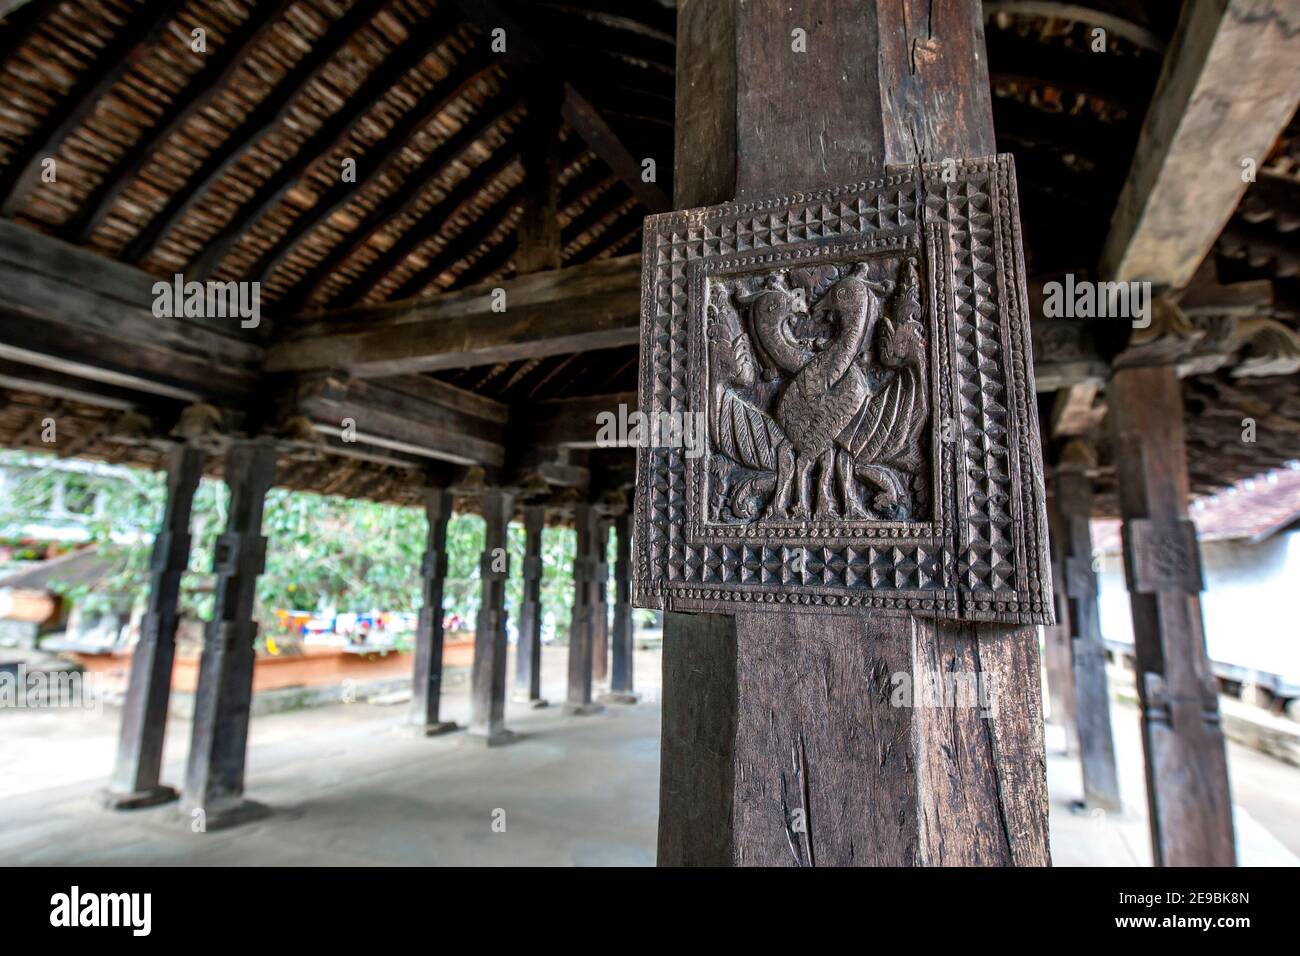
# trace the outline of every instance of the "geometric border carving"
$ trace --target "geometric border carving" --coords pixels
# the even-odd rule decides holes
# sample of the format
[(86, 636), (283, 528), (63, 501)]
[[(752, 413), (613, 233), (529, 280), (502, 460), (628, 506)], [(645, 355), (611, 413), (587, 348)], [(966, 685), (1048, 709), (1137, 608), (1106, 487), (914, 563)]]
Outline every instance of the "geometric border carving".
[(890, 168), (878, 179), (787, 196), (673, 212), (646, 218), (642, 259), (640, 409), (649, 416), (701, 415), (710, 453), (721, 440), (711, 419), (706, 335), (710, 279), (741, 274), (773, 274), (822, 266), (835, 275), (882, 258), (916, 263), (921, 292), (929, 424), (917, 439), (930, 501), (923, 520), (856, 520), (804, 514), (797, 522), (725, 525), (711, 520), (707, 502), (710, 455), (692, 456), (682, 447), (639, 446), (635, 506), (634, 598), (639, 607), (724, 612), (750, 602), (812, 609), (864, 607), (957, 620), (1051, 623), (1052, 599), (1046, 542), (1045, 500), (1030, 343), (1028, 307), (1013, 163), (1008, 155), (946, 164)]

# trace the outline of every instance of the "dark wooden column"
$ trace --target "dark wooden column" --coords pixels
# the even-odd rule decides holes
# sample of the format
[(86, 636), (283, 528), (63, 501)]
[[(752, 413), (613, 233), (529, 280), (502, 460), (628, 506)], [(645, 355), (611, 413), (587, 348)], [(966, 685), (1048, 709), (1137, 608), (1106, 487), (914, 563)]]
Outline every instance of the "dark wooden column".
[(1093, 457), (1081, 442), (1072, 442), (1058, 467), (1055, 481), (1057, 502), (1062, 518), (1062, 552), (1070, 639), (1073, 698), (1086, 807), (1118, 812), (1122, 807), (1117, 774), (1110, 717), (1110, 697), (1107, 683), (1105, 649), (1100, 627), (1097, 578), (1094, 570), (1090, 526), (1093, 498), (1091, 480), (1085, 472)]
[(542, 617), (541, 589), (543, 569), (542, 548), (546, 508), (542, 505), (524, 505), (523, 510), (525, 536), (525, 554), (523, 564), (523, 592), (516, 659), (516, 680), (514, 700), (536, 707), (545, 707), (547, 702), (541, 695), (541, 639)]
[(516, 273), (522, 275), (537, 271), (560, 268), (562, 263), (562, 245), (557, 210), (559, 196), (561, 104), (561, 88), (553, 79), (538, 71), (531, 75), (527, 114), (521, 128), (521, 158), (524, 171), (524, 193), (517, 234)]
[(592, 615), (591, 619), (592, 641), (592, 672), (593, 682), (604, 683), (609, 677), (609, 623), (608, 582), (609, 575), (608, 546), (610, 522), (602, 517), (597, 522), (594, 546), (595, 562), (592, 583)]
[(257, 579), (264, 568), (267, 540), (261, 533), (264, 499), (275, 478), (276, 454), (274, 444), (260, 439), (233, 442), (226, 458), (223, 476), (230, 492), (226, 530), (216, 542), (213, 571), (216, 576), (213, 616), (206, 628), (195, 701), (190, 751), (181, 802), (182, 812), (193, 818), (201, 811), (204, 825), (210, 830), (255, 818), (267, 812), (266, 807), (243, 798), (257, 626), (253, 618)]
[(1205, 649), (1200, 598), (1202, 580), (1195, 529), (1187, 513), (1188, 487), (1181, 387), (1172, 365), (1117, 369), (1108, 388), (1123, 529), (1125, 567), (1133, 620), (1139, 696), (1146, 762), (1149, 815), (1156, 866), (1235, 865), (1235, 851), (1231, 801), (1216, 685)]
[(1044, 626), (1044, 665), (1050, 709), (1049, 723), (1061, 728), (1065, 736), (1064, 754), (1072, 756), (1079, 752), (1074, 688), (1069, 609), (1064, 573), (1065, 551), (1068, 529), (1059, 507), (1059, 502), (1053, 488), (1049, 489), (1047, 499), (1054, 594), (1056, 613), (1056, 624)]
[[(733, 614), (665, 613), (659, 864), (802, 865), (1044, 865), (1049, 863), (1037, 628), (1029, 625), (954, 623), (889, 611), (828, 607), (806, 612), (754, 605)], [(682, 0), (678, 3), (676, 206), (770, 197), (877, 177), (887, 165), (990, 155), (995, 151), (981, 7), (977, 0), (850, 4), (832, 0)], [(972, 708), (892, 707), (891, 674), (979, 673), (997, 692), (995, 715)], [(791, 33), (806, 30), (808, 53), (791, 52)], [(1037, 437), (1037, 422), (1017, 422), (1017, 427)]]
[(575, 555), (573, 567), (574, 597), (569, 638), (567, 695), (564, 708), (567, 713), (585, 715), (600, 712), (604, 707), (592, 701), (592, 664), (595, 599), (595, 581), (600, 518), (593, 506), (586, 502), (575, 505), (574, 518), (576, 536)]
[(615, 516), (613, 524), (616, 537), (616, 558), (614, 566), (615, 597), (611, 645), (612, 653), (610, 691), (601, 697), (602, 702), (627, 704), (636, 703), (639, 698), (634, 691), (633, 670), (633, 623), (631, 597), (631, 561), (630, 516), (626, 511)]
[(153, 545), (147, 603), (140, 630), (140, 638), (132, 654), (130, 676), (123, 712), (116, 764), (106, 796), (107, 805), (118, 810), (149, 806), (177, 799), (177, 791), (160, 783), (160, 773), (179, 617), (178, 603), (181, 578), (188, 566), (191, 540), (189, 529), (194, 494), (202, 475), (203, 453), (191, 445), (175, 446), (166, 457), (167, 497), (162, 521)]
[(507, 630), (506, 591), (509, 572), (507, 532), (513, 506), (513, 494), (500, 489), (490, 489), (482, 495), (482, 510), (485, 528), (484, 549), (480, 562), (480, 574), (482, 589), (481, 603), (476, 626), (475, 648), (471, 678), (471, 710), (469, 739), (491, 747), (514, 742), (516, 735), (504, 726), (506, 689)]
[(415, 636), (414, 667), (410, 724), (415, 733), (426, 736), (438, 735), (457, 729), (454, 722), (441, 720), (439, 715), (443, 660), (444, 636), (443, 590), (447, 571), (447, 526), (451, 514), (452, 496), (445, 488), (427, 488), (423, 495), (427, 521), (427, 541), (421, 567), (422, 603)]

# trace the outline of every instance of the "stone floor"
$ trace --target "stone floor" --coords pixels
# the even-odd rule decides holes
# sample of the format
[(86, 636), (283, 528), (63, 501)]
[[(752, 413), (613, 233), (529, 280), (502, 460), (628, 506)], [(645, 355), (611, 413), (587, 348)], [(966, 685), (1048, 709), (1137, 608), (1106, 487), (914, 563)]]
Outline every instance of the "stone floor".
[[(566, 717), (557, 706), (538, 710), (511, 704), (507, 724), (524, 735), (515, 745), (489, 751), (463, 745), (460, 734), (419, 740), (399, 733), (405, 706), (356, 703), (258, 717), (253, 721), (248, 770), (249, 795), (275, 809), (268, 819), (226, 831), (194, 834), (173, 805), (125, 814), (100, 810), (95, 795), (112, 768), (117, 711), (0, 712), (0, 864), (295, 864), (648, 865), (654, 861), (658, 762), (658, 653), (639, 652), (636, 667), (644, 702), (589, 717)], [(1054, 859), (1058, 865), (1149, 865), (1136, 710), (1118, 702), (1113, 715), (1127, 812), (1109, 816), (1076, 815), (1068, 807), (1080, 792), (1077, 762), (1062, 755), (1050, 732), (1048, 765)], [(1242, 862), (1294, 864), (1300, 847), (1300, 769), (1233, 745), (1230, 752)], [(179, 781), (189, 725), (172, 721), (166, 749), (166, 780)], [(444, 695), (444, 717), (463, 722), (467, 717), (466, 674), (452, 671)], [(563, 695), (565, 652), (547, 648), (543, 688), (553, 701)]]

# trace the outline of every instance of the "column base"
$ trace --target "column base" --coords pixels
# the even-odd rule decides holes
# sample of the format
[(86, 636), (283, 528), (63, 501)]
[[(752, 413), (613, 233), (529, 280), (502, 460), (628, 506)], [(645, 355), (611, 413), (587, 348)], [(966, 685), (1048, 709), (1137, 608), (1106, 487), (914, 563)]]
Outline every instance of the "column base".
[(1094, 799), (1090, 800), (1086, 799), (1071, 801), (1069, 806), (1072, 813), (1079, 815), (1086, 815), (1098, 810), (1108, 813), (1118, 814), (1123, 812), (1123, 805), (1106, 801)]
[(460, 743), (471, 747), (486, 748), (504, 746), (515, 743), (521, 735), (505, 728), (489, 734), (471, 729), (460, 739)]
[(597, 699), (600, 703), (605, 704), (632, 705), (638, 703), (640, 699), (640, 695), (634, 692), (616, 691), (611, 691), (600, 695)]
[(566, 715), (579, 716), (585, 716), (597, 714), (604, 712), (605, 707), (600, 703), (594, 701), (588, 703), (578, 704), (566, 702), (563, 706), (563, 711)]
[(148, 789), (130, 792), (123, 792), (107, 789), (102, 793), (102, 804), (105, 809), (124, 811), (145, 808), (165, 804), (179, 799), (179, 793), (175, 788), (165, 785), (161, 785)]
[(252, 800), (239, 799), (210, 807), (200, 808), (196, 807), (182, 808), (180, 814), (183, 823), (193, 828), (195, 810), (203, 809), (203, 828), (193, 832), (209, 832), (226, 829), (265, 818), (272, 815), (273, 811), (269, 806)]
[(434, 723), (405, 725), (400, 729), (407, 735), (419, 737), (429, 737), (443, 735), (460, 729), (454, 721), (440, 721)]
[(525, 694), (514, 694), (510, 700), (514, 703), (526, 705), (533, 709), (541, 709), (549, 706), (549, 702), (543, 698), (532, 698)]

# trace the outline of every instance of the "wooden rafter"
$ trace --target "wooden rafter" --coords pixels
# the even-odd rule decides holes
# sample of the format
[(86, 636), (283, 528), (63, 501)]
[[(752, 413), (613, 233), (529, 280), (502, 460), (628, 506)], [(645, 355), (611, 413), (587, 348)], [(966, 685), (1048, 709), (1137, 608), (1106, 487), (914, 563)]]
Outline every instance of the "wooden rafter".
[(2, 15), (5, 21), (3, 30), (0, 30), (0, 66), (17, 49), (22, 45), (33, 32), (55, 8), (52, 4), (29, 3), (25, 0), (5, 0), (0, 6), (8, 5)]
[(159, 240), (169, 233), (227, 172), (237, 164), (245, 154), (262, 136), (282, 123), (300, 93), (332, 60), (358, 30), (379, 12), (390, 7), (395, 0), (389, 0), (378, 9), (369, 3), (356, 3), (331, 24), (305, 55), (289, 70), (271, 93), (249, 113), (234, 131), (207, 156), (182, 187), (172, 194), (165, 206), (127, 245), (121, 256), (123, 261), (135, 263), (144, 258)]
[[(286, 311), (295, 311), (344, 262), (367, 243), (378, 231), (411, 211), (446, 172), (452, 163), (464, 160), (486, 131), (501, 123), (518, 105), (518, 93), (513, 87), (506, 87), (492, 97), (461, 127), (436, 148), (422, 163), (419, 171), (405, 179), (399, 188), (377, 204), (361, 221), (355, 229), (314, 267), (285, 297)], [(418, 222), (367, 268), (358, 283), (349, 283), (348, 293), (361, 282), (374, 282), (380, 279), (426, 236), (416, 231), (420, 227)], [(515, 155), (506, 147), (483, 163), (490, 164), (504, 157), (508, 161)], [(419, 222), (434, 221), (426, 214)], [(393, 251), (400, 247), (406, 250), (399, 255)], [(475, 177), (472, 171), (466, 178)]]
[(983, 0), (983, 11), (986, 21), (1000, 14), (1009, 14), (1013, 16), (1055, 18), (1070, 20), (1106, 30), (1110, 34), (1118, 36), (1143, 49), (1157, 53), (1162, 53), (1166, 45), (1159, 36), (1145, 26), (1093, 4), (1066, 2), (1062, 0)]
[[(431, 89), (395, 123), (375, 150), (358, 159), (356, 183), (337, 182), (308, 209), (299, 215), (281, 237), (261, 255), (250, 271), (266, 282), (283, 264), (293, 251), (299, 241), (353, 200), (360, 189), (396, 168), (402, 152), (410, 146), (413, 139), (440, 114), (463, 97), (467, 91), (496, 70), (496, 66), (482, 57), (472, 55), (460, 61), (445, 80)], [(319, 271), (326, 272), (345, 257), (345, 253), (326, 266), (322, 263)]]
[(274, 27), (284, 13), (297, 0), (282, 0), (277, 4), (254, 4), (243, 21), (231, 31), (220, 48), (208, 55), (203, 66), (192, 78), (186, 88), (168, 104), (153, 127), (141, 135), (107, 173), (60, 231), (61, 237), (81, 244), (87, 243), (95, 231), (106, 221), (119, 197), (137, 178), (156, 152), (192, 118), (207, 106), (217, 94), (228, 87), (239, 69), (245, 52), (258, 46)]
[[(490, 235), (518, 202), (521, 192), (506, 195), (495, 207), (497, 216), (487, 216), (455, 238), (453, 248), (419, 275), (419, 282), (409, 280), (392, 298), (397, 299), (426, 292), (437, 276), (464, 258), (472, 248)], [(494, 275), (505, 267), (517, 251), (518, 235), (512, 232), (484, 253), (452, 282), (452, 288), (463, 288)], [(581, 172), (561, 190), (560, 207), (565, 212), (589, 198), (591, 192), (600, 192), (613, 181), (596, 164)], [(561, 249), (570, 241), (581, 226), (575, 218), (561, 230)]]
[[(445, 246), (431, 257), (428, 263), (414, 273), (397, 288), (392, 298), (401, 299), (418, 293), (444, 271), (463, 259), (497, 229), (524, 197), (524, 189), (522, 183), (512, 187), (486, 210), (448, 240)], [(478, 197), (476, 190), (454, 206), (449, 201), (438, 205), (446, 207), (439, 218), (444, 225), (438, 228), (439, 235), (451, 223), (461, 219)]]
[(1281, 130), (1285, 128), (1300, 101), (1300, 86), (1294, 82), (1295, 64), (1300, 61), (1300, 16), (1294, 4), (1272, 0), (1226, 0), (1222, 2), (1186, 4), (1168, 51), (1129, 176), (1120, 198), (1101, 259), (1101, 273), (1107, 279), (1147, 281), (1177, 290), (1189, 282), (1245, 192), (1242, 159), (1252, 158), (1260, 165)]
[(428, 41), (429, 35), (442, 37), (442, 47), (455, 40), (454, 28), (460, 19), (446, 8), (440, 5), (431, 18), (412, 26), (405, 37), (367, 77), (342, 107), (330, 116), (301, 144), (292, 160), (284, 163), (238, 207), (225, 227), (207, 243), (205, 249), (192, 268), (198, 276), (207, 276), (216, 269), (244, 234), (277, 206), (311, 169), (345, 143), (376, 105), (381, 102), (408, 73), (417, 68), (435, 49)]
[(23, 208), (40, 179), (43, 161), (56, 153), (68, 134), (79, 126), (108, 91), (136, 64), (157, 46), (165, 30), (183, 4), (180, 0), (148, 0), (142, 9), (130, 17), (99, 52), (92, 67), (83, 71), (71, 89), (44, 118), (39, 128), (24, 141), (0, 172), (0, 196), (4, 196), (0, 213), (11, 219)]
[(529, 34), (496, 0), (456, 0), (466, 15), (486, 34), (497, 27), (505, 30), (510, 43), (514, 44), (514, 52), (534, 67), (549, 72), (564, 85), (562, 115), (566, 121), (632, 190), (652, 213), (671, 209), (671, 203), (656, 183), (643, 181), (640, 161), (633, 156), (586, 96), (566, 79), (563, 67), (555, 62)]

